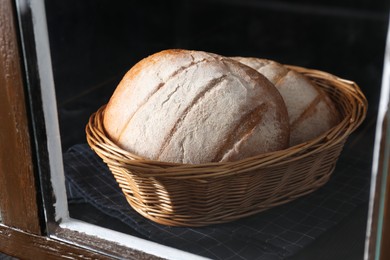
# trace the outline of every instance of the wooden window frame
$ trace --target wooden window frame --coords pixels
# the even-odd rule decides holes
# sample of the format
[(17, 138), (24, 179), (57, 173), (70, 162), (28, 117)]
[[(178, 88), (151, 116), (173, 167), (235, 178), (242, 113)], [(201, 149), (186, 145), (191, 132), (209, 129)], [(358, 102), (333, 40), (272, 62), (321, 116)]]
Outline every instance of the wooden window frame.
[[(117, 232), (70, 218), (68, 213), (63, 170), (56, 101), (54, 87), (44, 4), (44, 0), (5, 0), (0, 7), (2, 25), (6, 30), (2, 31), (2, 51), (6, 50), (0, 60), (1, 97), (0, 102), (5, 105), (0, 114), (7, 126), (1, 133), (0, 142), (2, 149), (0, 164), (0, 169), (3, 174), (0, 177), (0, 188), (6, 187), (0, 206), (4, 222), (0, 226), (0, 251), (18, 257), (41, 255), (51, 255), (55, 251), (56, 257), (93, 258), (110, 258), (159, 259), (164, 256), (173, 259), (203, 258), (183, 251)], [(26, 212), (35, 213), (26, 220)], [(2, 239), (8, 241), (1, 244)], [(25, 152), (17, 156), (19, 152)]]
[[(2, 221), (0, 225), (0, 252), (20, 258), (31, 258), (32, 256), (40, 258), (101, 259), (123, 257), (138, 259), (159, 259), (158, 255), (151, 252), (146, 252), (135, 246), (129, 247), (100, 238), (98, 233), (105, 231), (96, 227), (96, 237), (62, 226), (55, 207), (56, 193), (50, 174), (51, 168), (48, 148), (50, 140), (47, 136), (41, 89), (42, 79), (38, 71), (38, 60), (35, 43), (31, 41), (35, 36), (32, 21), (31, 2), (27, 0), (0, 0), (0, 148), (0, 206)], [(390, 204), (390, 183), (389, 160), (383, 156), (389, 155), (389, 135), (383, 134), (389, 131), (389, 112), (385, 109), (383, 119), (378, 121), (378, 128), (382, 129), (381, 136), (377, 136), (377, 168), (372, 170), (376, 172), (373, 184), (372, 199), (366, 248), (366, 259), (387, 259), (390, 254), (390, 247), (383, 243), (389, 241), (390, 231), (390, 207), (385, 205)], [(42, 194), (50, 194), (53, 196), (42, 196)], [(179, 251), (171, 251), (173, 255)], [(382, 96), (388, 92), (383, 91)]]
[(382, 79), (382, 83), (377, 120), (372, 169), (371, 190), (367, 226), (367, 237), (365, 251), (365, 259), (390, 259), (390, 33), (390, 29), (388, 29), (387, 41), (384, 60), (384, 67)]
[(12, 0), (0, 1), (0, 120), (2, 121), (0, 131), (0, 188), (1, 192), (0, 201), (0, 206), (2, 221), (0, 225), (0, 252), (20, 258), (27, 258), (32, 256), (51, 257), (68, 257), (74, 255), (89, 258), (93, 258), (97, 256), (93, 251), (82, 250), (78, 247), (47, 238), (43, 227), (43, 211), (37, 179), (34, 151), (31, 140), (31, 129), (26, 102), (25, 78), (22, 71), (23, 64), (20, 53), (18, 33), (18, 27), (16, 19), (15, 4)]
[[(0, 206), (2, 221), (0, 225), (0, 252), (20, 258), (31, 258), (32, 256), (44, 259), (51, 258), (98, 259), (104, 259), (110, 256), (119, 257), (125, 255), (130, 258), (141, 259), (149, 258), (152, 256), (141, 251), (115, 245), (113, 250), (113, 243), (96, 239), (88, 243), (94, 245), (93, 249), (80, 246), (82, 240), (84, 244), (92, 238), (75, 232), (64, 232), (63, 236), (73, 240), (73, 244), (59, 240), (48, 235), (48, 229), (58, 228), (54, 219), (50, 219), (54, 214), (53, 201), (43, 201), (41, 194), (42, 189), (51, 189), (50, 182), (46, 178), (49, 165), (44, 161), (48, 158), (47, 149), (47, 142), (45, 128), (33, 124), (42, 124), (43, 116), (41, 94), (38, 89), (33, 89), (41, 83), (36, 70), (36, 56), (22, 57), (22, 49), (20, 35), (21, 26), (24, 26), (25, 32), (24, 36), (33, 38), (31, 10), (29, 6), (18, 6), (13, 0), (1, 0), (0, 5), (0, 117), (1, 122), (0, 135)], [(17, 19), (17, 8), (21, 8), (23, 19)], [(35, 48), (31, 42), (23, 48)], [(33, 54), (36, 52), (31, 50), (26, 53)], [(47, 187), (42, 187), (41, 183), (46, 183)], [(79, 245), (75, 244), (79, 240)]]

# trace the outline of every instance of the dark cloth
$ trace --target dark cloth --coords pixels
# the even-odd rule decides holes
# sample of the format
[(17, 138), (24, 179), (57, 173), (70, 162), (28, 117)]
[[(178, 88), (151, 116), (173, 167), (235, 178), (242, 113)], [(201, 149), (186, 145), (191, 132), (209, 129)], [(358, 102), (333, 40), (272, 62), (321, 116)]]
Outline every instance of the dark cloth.
[(106, 214), (121, 221), (149, 240), (196, 254), (214, 259), (284, 259), (297, 253), (309, 245), (331, 228), (349, 216), (356, 207), (367, 202), (369, 195), (371, 162), (367, 158), (367, 153), (357, 152), (343, 152), (334, 172), (329, 182), (317, 191), (289, 203), (271, 209), (264, 212), (229, 223), (194, 228), (165, 226), (153, 222), (140, 215), (130, 207), (114, 178), (102, 160), (85, 144), (81, 144), (71, 147), (64, 155), (64, 165), (69, 199), (75, 201), (80, 199), (87, 201)]

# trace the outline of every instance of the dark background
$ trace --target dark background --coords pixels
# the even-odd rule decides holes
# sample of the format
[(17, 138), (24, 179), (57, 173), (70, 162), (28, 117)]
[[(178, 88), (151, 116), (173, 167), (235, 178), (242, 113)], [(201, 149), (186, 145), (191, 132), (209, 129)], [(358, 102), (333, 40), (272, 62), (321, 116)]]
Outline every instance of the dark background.
[(381, 81), (388, 16), (389, 2), (379, 0), (365, 0), (313, 1), (305, 0), (283, 1), (259, 0), (220, 0), (204, 1), (186, 0), (150, 1), (72, 0), (68, 1), (50, 0), (46, 4), (50, 41), (63, 147), (64, 151), (73, 144), (85, 141), (84, 127), (90, 114), (107, 101), (121, 78), (128, 69), (142, 58), (161, 50), (171, 48), (182, 48), (209, 51), (224, 55), (254, 56), (271, 59), (284, 63), (319, 69), (356, 82), (362, 88), (370, 103), (370, 111), (376, 110)]

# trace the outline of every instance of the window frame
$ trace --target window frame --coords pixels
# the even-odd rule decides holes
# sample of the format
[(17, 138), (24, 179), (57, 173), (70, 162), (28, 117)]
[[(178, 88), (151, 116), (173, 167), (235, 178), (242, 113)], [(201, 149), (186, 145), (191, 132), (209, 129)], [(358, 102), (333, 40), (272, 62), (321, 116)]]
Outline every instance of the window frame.
[(390, 257), (390, 198), (390, 35), (388, 31), (385, 54), (384, 57), (384, 66), (382, 78), (382, 82), (377, 119), (373, 157), (370, 198), (368, 213), (365, 252), (365, 259), (389, 259)]
[[(40, 220), (40, 206), (38, 202), (39, 193), (36, 189), (37, 185), (36, 180), (32, 146), (30, 138), (30, 127), (26, 103), (24, 78), (21, 63), (21, 58), (18, 47), (19, 45), (17, 34), (18, 29), (14, 12), (14, 3), (10, 0), (0, 2), (0, 47), (0, 70), (0, 102), (1, 106), (0, 117), (2, 121), (0, 140), (1, 153), (0, 154), (0, 185), (1, 189), (0, 206), (2, 219), (3, 223), (9, 226), (19, 228), (30, 233), (38, 235), (42, 234)], [(24, 157), (24, 161), (19, 159)]]
[[(109, 257), (119, 258), (123, 256), (137, 258), (159, 259), (165, 257), (172, 259), (205, 259), (203, 258), (180, 250), (165, 246), (142, 239), (70, 218), (68, 211), (63, 168), (61, 145), (54, 85), (46, 20), (44, 1), (16, 0), (13, 5), (18, 21), (18, 30), (20, 38), (20, 57), (23, 57), (22, 68), (19, 75), (24, 78), (23, 88), (26, 95), (26, 108), (23, 110), (31, 114), (24, 117), (31, 117), (30, 135), (25, 137), (32, 144), (31, 148), (35, 169), (35, 187), (39, 187), (40, 197), (33, 202), (40, 201), (41, 218), (35, 217), (34, 220), (40, 220), (44, 235), (52, 241), (56, 240), (84, 248)], [(16, 186), (10, 185), (17, 190)], [(32, 190), (37, 192), (37, 188)]]
[(43, 226), (43, 209), (40, 197), (40, 191), (37, 179), (37, 174), (31, 131), (31, 124), (28, 110), (25, 83), (25, 76), (23, 72), (23, 64), (20, 52), (20, 43), (18, 35), (19, 29), (16, 17), (15, 1), (10, 0), (0, 1), (0, 102), (1, 106), (0, 117), (2, 124), (0, 138), (0, 188), (1, 192), (0, 201), (0, 206), (2, 221), (0, 225), (0, 252), (20, 258), (28, 258), (34, 256), (42, 257), (42, 259), (51, 258), (100, 258), (98, 254), (60, 241), (50, 239), (46, 236)]
[[(44, 50), (48, 47), (48, 39), (40, 36), (45, 35), (45, 17), (43, 1), (21, 0), (2, 0), (0, 4), (0, 118), (4, 127), (0, 128), (0, 143), (2, 151), (0, 155), (0, 207), (2, 219), (0, 226), (0, 251), (17, 257), (39, 256), (65, 258), (119, 258), (125, 256), (138, 259), (167, 257), (174, 259), (202, 258), (191, 254), (113, 231), (107, 236), (107, 229), (70, 219), (63, 198), (65, 191), (59, 140), (58, 120), (55, 124), (56, 114), (53, 81), (51, 73), (44, 73), (47, 69), (51, 71), (50, 55)], [(372, 202), (366, 247), (366, 259), (383, 259), (390, 253), (390, 248), (380, 243), (390, 236), (389, 219), (389, 206), (385, 210), (382, 206), (390, 203), (389, 180), (389, 162), (379, 154), (388, 154), (390, 136), (384, 134), (387, 130), (379, 134), (376, 148), (378, 165), (372, 169), (377, 172), (373, 181)], [(388, 120), (378, 121), (378, 128), (387, 129)], [(378, 185), (383, 179), (387, 185)], [(132, 247), (120, 244), (121, 240)], [(388, 116), (388, 109), (384, 114)]]

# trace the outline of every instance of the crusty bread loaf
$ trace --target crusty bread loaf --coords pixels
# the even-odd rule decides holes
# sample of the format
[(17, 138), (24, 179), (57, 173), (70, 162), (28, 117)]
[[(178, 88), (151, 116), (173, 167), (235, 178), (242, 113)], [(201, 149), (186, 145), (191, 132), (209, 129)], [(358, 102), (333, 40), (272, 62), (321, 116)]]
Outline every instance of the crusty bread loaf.
[(237, 160), (265, 152), (274, 151), (287, 148), (289, 140), (289, 128), (287, 111), (282, 98), (273, 85), (262, 75), (255, 70), (240, 63), (217, 55), (199, 51), (175, 50), (166, 50), (145, 58), (130, 69), (117, 87), (106, 108), (103, 123), (106, 131), (110, 138), (121, 147), (140, 156), (155, 160), (185, 163), (199, 163)]
[(281, 64), (274, 61), (263, 59), (248, 57), (233, 57), (231, 58), (255, 69), (269, 79), (281, 93), (287, 108), (289, 116), (290, 128), (290, 146), (305, 142), (318, 136), (328, 130), (339, 122), (339, 114), (335, 106), (328, 96), (306, 77), (299, 73), (289, 69)]

